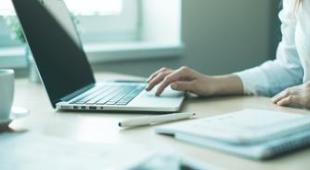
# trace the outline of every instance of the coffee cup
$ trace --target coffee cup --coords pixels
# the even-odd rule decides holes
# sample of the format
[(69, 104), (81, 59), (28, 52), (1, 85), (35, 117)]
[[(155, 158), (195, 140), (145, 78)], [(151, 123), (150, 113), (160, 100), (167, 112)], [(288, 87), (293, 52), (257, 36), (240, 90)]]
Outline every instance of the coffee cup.
[(12, 106), (14, 94), (14, 70), (6, 69), (0, 69), (0, 123), (2, 122), (6, 122), (10, 120), (10, 117)]

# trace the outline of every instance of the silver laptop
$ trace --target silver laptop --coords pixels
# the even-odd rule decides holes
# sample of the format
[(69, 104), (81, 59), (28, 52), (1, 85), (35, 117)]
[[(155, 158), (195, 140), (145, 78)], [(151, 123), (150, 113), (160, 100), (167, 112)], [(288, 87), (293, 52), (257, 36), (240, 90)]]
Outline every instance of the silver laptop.
[(71, 16), (62, 0), (12, 0), (17, 14), (22, 26), (25, 35), (32, 52), (42, 80), (44, 84), (50, 100), (53, 107), (59, 110), (123, 111), (139, 111), (162, 112), (173, 112), (179, 110), (184, 98), (184, 94), (170, 89), (165, 90), (161, 97), (156, 97), (153, 92), (145, 92), (146, 82), (134, 82), (130, 81), (124, 82), (104, 82), (96, 83), (92, 70), (82, 46), (77, 30), (72, 20)]

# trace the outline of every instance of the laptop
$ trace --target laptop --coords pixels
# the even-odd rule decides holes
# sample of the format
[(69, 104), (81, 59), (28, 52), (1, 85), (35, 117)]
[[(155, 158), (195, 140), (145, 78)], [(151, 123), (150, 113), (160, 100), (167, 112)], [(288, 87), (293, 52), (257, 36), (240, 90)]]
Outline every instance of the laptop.
[(48, 94), (51, 103), (54, 108), (58, 110), (95, 111), (127, 111), (174, 112), (179, 110), (184, 99), (184, 93), (175, 91), (169, 88), (163, 93), (161, 97), (156, 97), (154, 91), (150, 92), (145, 91), (146, 82), (121, 82), (117, 81), (103, 82), (96, 82), (85, 52), (83, 49), (78, 32), (73, 21), (70, 13), (62, 0), (12, 0), (15, 9), (28, 43), (30, 47), (42, 81)]

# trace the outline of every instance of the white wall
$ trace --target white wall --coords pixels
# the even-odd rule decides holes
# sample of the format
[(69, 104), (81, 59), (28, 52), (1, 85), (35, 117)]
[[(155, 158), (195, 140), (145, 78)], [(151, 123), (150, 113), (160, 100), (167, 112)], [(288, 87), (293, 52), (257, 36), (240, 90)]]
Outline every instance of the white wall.
[(187, 65), (194, 67), (204, 72), (214, 74), (230, 72), (254, 66), (270, 58), (269, 52), (270, 42), (271, 20), (271, 11), (274, 9), (271, 5), (271, 0), (260, 0), (256, 1), (252, 0), (192, 0), (183, 0), (183, 32), (182, 34), (187, 48), (184, 60), (181, 62)]

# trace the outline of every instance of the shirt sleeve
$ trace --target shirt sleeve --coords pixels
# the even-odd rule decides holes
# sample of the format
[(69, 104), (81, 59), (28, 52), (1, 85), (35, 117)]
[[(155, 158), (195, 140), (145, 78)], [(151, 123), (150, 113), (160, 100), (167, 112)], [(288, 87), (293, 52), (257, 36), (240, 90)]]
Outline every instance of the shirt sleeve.
[(268, 61), (259, 66), (250, 69), (235, 73), (234, 74), (238, 75), (242, 81), (245, 93), (248, 94), (261, 95), (268, 96), (272, 96), (289, 87), (294, 85), (301, 84), (303, 79), (303, 68), (299, 59), (295, 44), (296, 17), (294, 10), (294, 5), (292, 0), (283, 0), (283, 10), (278, 14), (282, 24), (281, 25), (282, 39), (278, 46), (276, 57), (276, 60)]

